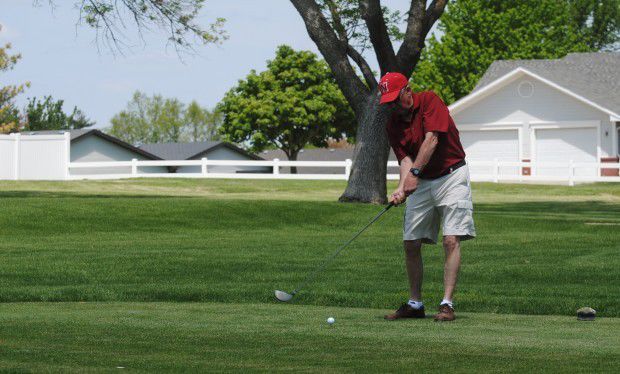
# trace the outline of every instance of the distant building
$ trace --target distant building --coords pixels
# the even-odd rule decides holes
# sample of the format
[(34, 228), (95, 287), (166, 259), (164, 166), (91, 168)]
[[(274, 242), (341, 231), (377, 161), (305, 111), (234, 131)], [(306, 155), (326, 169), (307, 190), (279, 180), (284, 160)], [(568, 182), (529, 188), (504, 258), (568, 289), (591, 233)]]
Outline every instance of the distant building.
[[(166, 160), (198, 160), (205, 158), (212, 160), (263, 160), (263, 159), (236, 146), (230, 143), (219, 141), (206, 141), (204, 142), (144, 144), (139, 149), (155, 155), (161, 159)], [(209, 173), (271, 173), (272, 167), (244, 166), (208, 166)], [(173, 172), (182, 173), (197, 173), (201, 171), (201, 166), (182, 166), (172, 170)]]
[[(263, 160), (261, 158), (229, 143), (217, 141), (209, 142), (178, 143), (147, 144), (137, 147), (96, 129), (80, 129), (78, 130), (58, 130), (23, 132), (24, 135), (61, 135), (69, 131), (71, 140), (70, 153), (70, 159), (71, 163), (90, 162), (144, 160), (199, 160), (204, 157), (214, 160)], [(198, 173), (202, 170), (200, 166), (183, 167), (150, 166), (146, 167), (138, 167), (139, 174), (148, 173)], [(75, 168), (71, 170), (71, 175), (116, 174), (131, 174), (131, 167), (107, 167), (105, 168)], [(210, 166), (208, 171), (213, 173), (246, 172), (273, 172), (271, 167), (217, 166)]]
[[(518, 60), (496, 61), (490, 66), (473, 91), (450, 106), (450, 110), (459, 130), (468, 160), (484, 160), (517, 161), (577, 163), (618, 162), (620, 135), (620, 53), (572, 53), (561, 59), (547, 60)], [(568, 174), (565, 168), (554, 166), (535, 170), (504, 167), (503, 174), (535, 173), (540, 176), (558, 176)], [(596, 176), (596, 168), (575, 168), (575, 175)], [(602, 169), (602, 175), (618, 175), (618, 169)], [(473, 173), (484, 172), (473, 168)]]

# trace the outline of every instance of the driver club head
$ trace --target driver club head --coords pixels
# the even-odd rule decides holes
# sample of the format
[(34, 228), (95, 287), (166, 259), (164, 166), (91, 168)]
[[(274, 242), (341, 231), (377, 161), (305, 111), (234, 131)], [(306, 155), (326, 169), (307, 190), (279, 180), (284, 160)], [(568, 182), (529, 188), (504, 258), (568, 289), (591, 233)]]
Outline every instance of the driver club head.
[(282, 302), (287, 302), (291, 300), (293, 298), (294, 294), (290, 294), (283, 291), (277, 290), (276, 289), (275, 294), (276, 299)]

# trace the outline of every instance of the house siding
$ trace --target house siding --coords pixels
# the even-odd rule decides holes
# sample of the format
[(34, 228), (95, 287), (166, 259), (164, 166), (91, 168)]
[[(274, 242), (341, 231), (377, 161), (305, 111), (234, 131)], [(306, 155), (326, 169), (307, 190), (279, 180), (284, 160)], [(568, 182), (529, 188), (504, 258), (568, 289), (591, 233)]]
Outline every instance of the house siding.
[[(503, 126), (520, 127), (522, 131), (522, 154), (524, 159), (529, 159), (531, 155), (530, 132), (530, 125), (542, 122), (562, 122), (569, 123), (575, 121), (599, 121), (601, 125), (600, 140), (602, 157), (612, 155), (614, 149), (612, 132), (613, 128), (608, 114), (578, 100), (532, 77), (521, 77), (491, 94), (479, 99), (474, 103), (452, 115), (458, 128), (464, 128), (477, 125), (483, 128), (491, 126), (499, 127)], [(527, 81), (533, 88), (531, 97), (522, 97), (519, 93), (519, 87), (522, 83), (528, 85)]]
[[(203, 154), (190, 159), (198, 160), (204, 157), (211, 160), (252, 160), (247, 156), (224, 146), (220, 146)], [(208, 173), (228, 173), (257, 172), (268, 173), (272, 171), (270, 167), (240, 166), (208, 166)], [(201, 166), (186, 166), (177, 168), (177, 173), (201, 173)]]
[[(115, 161), (130, 161), (134, 158), (140, 160), (149, 160), (144, 156), (130, 151), (95, 135), (91, 135), (71, 142), (71, 154), (70, 156), (71, 162), (92, 162)], [(131, 167), (115, 167), (113, 168), (97, 168), (71, 169), (71, 175), (115, 174), (131, 174)], [(138, 173), (167, 173), (168, 171), (166, 167), (138, 167)]]

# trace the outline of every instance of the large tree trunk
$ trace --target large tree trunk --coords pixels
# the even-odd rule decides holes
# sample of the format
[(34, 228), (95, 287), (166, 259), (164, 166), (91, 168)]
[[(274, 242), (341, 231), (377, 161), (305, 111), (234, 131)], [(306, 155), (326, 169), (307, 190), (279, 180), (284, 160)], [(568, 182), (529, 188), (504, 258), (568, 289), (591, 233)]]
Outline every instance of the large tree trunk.
[[(298, 151), (291, 151), (291, 153), (288, 157), (290, 161), (297, 161), (298, 153)], [(291, 166), (290, 170), (291, 174), (297, 174), (297, 167), (295, 166)]]
[(386, 181), (387, 163), (389, 152), (389, 147), (385, 129), (388, 112), (388, 108), (380, 107), (377, 93), (370, 93), (367, 98), (365, 109), (359, 119), (351, 173), (346, 190), (338, 200), (342, 202), (368, 202), (380, 204), (386, 203), (387, 199)]

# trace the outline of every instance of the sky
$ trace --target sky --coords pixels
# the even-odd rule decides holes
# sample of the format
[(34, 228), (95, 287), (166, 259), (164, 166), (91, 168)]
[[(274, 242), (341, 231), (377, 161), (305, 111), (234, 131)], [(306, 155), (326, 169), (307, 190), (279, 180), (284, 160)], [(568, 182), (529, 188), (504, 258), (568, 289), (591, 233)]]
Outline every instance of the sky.
[[(15, 100), (19, 107), (24, 107), (31, 96), (40, 98), (49, 95), (65, 101), (64, 111), (71, 112), (75, 105), (96, 123), (97, 128), (110, 127), (110, 118), (125, 108), (136, 90), (150, 95), (157, 94), (178, 99), (185, 103), (195, 100), (204, 107), (213, 108), (222, 98), (226, 92), (253, 69), (260, 71), (265, 69), (267, 60), (273, 58), (277, 46), (287, 44), (298, 50), (309, 50), (321, 55), (308, 35), (302, 20), (289, 0), (208, 0), (199, 16), (201, 24), (208, 25), (217, 17), (226, 17), (225, 29), (230, 38), (221, 45), (197, 45), (195, 54), (179, 56), (171, 46), (167, 45), (165, 33), (156, 30), (144, 33), (143, 40), (131, 29), (126, 34), (129, 46), (123, 49), (124, 55), (115, 54), (103, 44), (97, 44), (95, 31), (84, 25), (78, 25), (79, 13), (74, 6), (76, 0), (55, 0), (55, 8), (50, 7), (47, 0), (39, 1), (39, 6), (33, 5), (33, 0), (0, 0), (0, 44), (12, 43), (11, 54), (20, 53), (22, 57), (13, 70), (0, 74), (0, 86), (30, 82), (31, 86)], [(406, 11), (409, 0), (389, 0), (381, 3), (395, 9)], [(373, 51), (368, 51), (365, 56), (372, 68), (378, 70)]]

